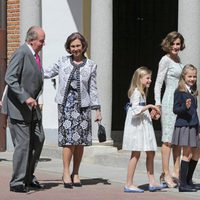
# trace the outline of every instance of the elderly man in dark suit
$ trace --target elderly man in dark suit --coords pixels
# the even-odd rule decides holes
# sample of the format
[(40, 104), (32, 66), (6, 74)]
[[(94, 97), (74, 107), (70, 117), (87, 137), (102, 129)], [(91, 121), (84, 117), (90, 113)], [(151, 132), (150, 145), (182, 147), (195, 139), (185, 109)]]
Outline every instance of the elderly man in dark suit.
[(8, 115), (10, 132), (14, 146), (13, 163), (13, 174), (10, 183), (10, 191), (19, 192), (27, 192), (29, 188), (40, 189), (44, 187), (39, 183), (34, 175), (35, 168), (39, 159), (42, 149), (45, 137), (42, 125), (42, 120), (41, 111), (38, 104), (38, 99), (43, 87), (43, 72), (38, 54), (45, 42), (45, 34), (42, 28), (37, 26), (33, 26), (28, 31), (26, 37), (26, 42), (16, 50), (11, 59), (5, 76), (5, 80), (7, 84), (7, 90), (3, 99), (2, 112)]

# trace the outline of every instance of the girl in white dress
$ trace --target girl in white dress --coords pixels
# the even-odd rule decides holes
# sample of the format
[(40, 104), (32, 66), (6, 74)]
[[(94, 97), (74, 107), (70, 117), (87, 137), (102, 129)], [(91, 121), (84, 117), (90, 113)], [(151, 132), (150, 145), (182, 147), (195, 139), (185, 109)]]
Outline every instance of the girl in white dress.
[(155, 153), (156, 149), (157, 151), (157, 146), (154, 131), (150, 114), (148, 109), (155, 109), (159, 113), (159, 109), (155, 106), (151, 104), (146, 105), (146, 97), (148, 89), (151, 83), (151, 72), (148, 68), (144, 67), (139, 67), (133, 75), (130, 87), (128, 92), (128, 96), (130, 99), (130, 104), (128, 108), (125, 124), (123, 140), (123, 150), (127, 150), (132, 151), (128, 166), (127, 178), (126, 183), (124, 188), (124, 192), (145, 192), (133, 184), (133, 178), (138, 160), (139, 160), (141, 151), (145, 151), (147, 156), (146, 159), (146, 163), (147, 173), (149, 181), (149, 190), (152, 191), (161, 190), (162, 186), (156, 182), (154, 175), (154, 169), (153, 165)]

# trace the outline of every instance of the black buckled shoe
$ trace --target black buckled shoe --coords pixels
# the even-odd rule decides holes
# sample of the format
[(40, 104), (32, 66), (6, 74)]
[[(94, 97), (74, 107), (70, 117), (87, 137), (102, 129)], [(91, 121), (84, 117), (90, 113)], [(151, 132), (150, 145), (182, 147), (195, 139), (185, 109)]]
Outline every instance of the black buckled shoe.
[(189, 185), (185, 185), (181, 186), (180, 184), (179, 188), (179, 192), (197, 192), (197, 189), (194, 188)]
[(187, 184), (191, 187), (197, 189), (195, 190), (200, 190), (200, 185), (198, 184), (194, 184), (192, 180), (188, 181)]
[(10, 186), (10, 191), (15, 192), (23, 193), (27, 193), (29, 191), (27, 187), (23, 185), (18, 185), (16, 186)]

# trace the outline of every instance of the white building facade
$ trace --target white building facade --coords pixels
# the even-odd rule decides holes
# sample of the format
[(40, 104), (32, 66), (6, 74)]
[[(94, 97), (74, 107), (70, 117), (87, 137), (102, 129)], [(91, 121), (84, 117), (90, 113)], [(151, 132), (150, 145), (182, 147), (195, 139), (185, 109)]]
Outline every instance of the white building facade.
[[(64, 48), (64, 44), (68, 36), (73, 32), (81, 32), (87, 39), (89, 43), (89, 47), (88, 56), (97, 63), (98, 67), (97, 74), (97, 81), (100, 99), (102, 108), (103, 124), (106, 128), (107, 136), (108, 141), (104, 145), (113, 145), (113, 137), (112, 130), (116, 135), (124, 130), (118, 130), (115, 132), (112, 128), (112, 115), (118, 115), (118, 113), (113, 113), (112, 107), (115, 102), (113, 98), (113, 23), (119, 23), (113, 20), (113, 0), (61, 0), (57, 1), (49, 0), (20, 0), (20, 27), (21, 43), (23, 43), (27, 29), (33, 25), (38, 25), (42, 26), (46, 33), (46, 43), (43, 49), (42, 56), (43, 67), (45, 68), (52, 64), (62, 55), (67, 54)], [(183, 34), (185, 38), (186, 46), (187, 47), (181, 55), (184, 64), (191, 63), (200, 68), (200, 46), (198, 42), (200, 34), (200, 26), (198, 26), (198, 22), (200, 19), (200, 0), (178, 0), (178, 25), (177, 30)], [(46, 144), (53, 144), (57, 145), (57, 106), (54, 101), (56, 90), (52, 80), (45, 80), (43, 98), (43, 123), (46, 135)], [(94, 144), (97, 143), (97, 125), (93, 122), (93, 140)], [(56, 88), (58, 84), (57, 77), (56, 80)]]

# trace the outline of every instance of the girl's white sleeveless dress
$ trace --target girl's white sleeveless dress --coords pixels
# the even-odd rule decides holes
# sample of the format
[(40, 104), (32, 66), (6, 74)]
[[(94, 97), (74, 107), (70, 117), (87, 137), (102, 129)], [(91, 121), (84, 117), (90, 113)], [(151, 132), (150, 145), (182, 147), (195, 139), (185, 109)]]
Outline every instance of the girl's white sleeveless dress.
[(122, 149), (124, 150), (137, 151), (156, 151), (157, 149), (157, 145), (151, 117), (149, 112), (147, 109), (146, 111), (141, 113), (142, 108), (146, 105), (146, 98), (142, 96), (142, 95), (138, 89), (136, 88), (132, 95), (130, 99), (131, 107), (128, 108), (127, 115), (126, 117), (124, 130), (123, 141)]

